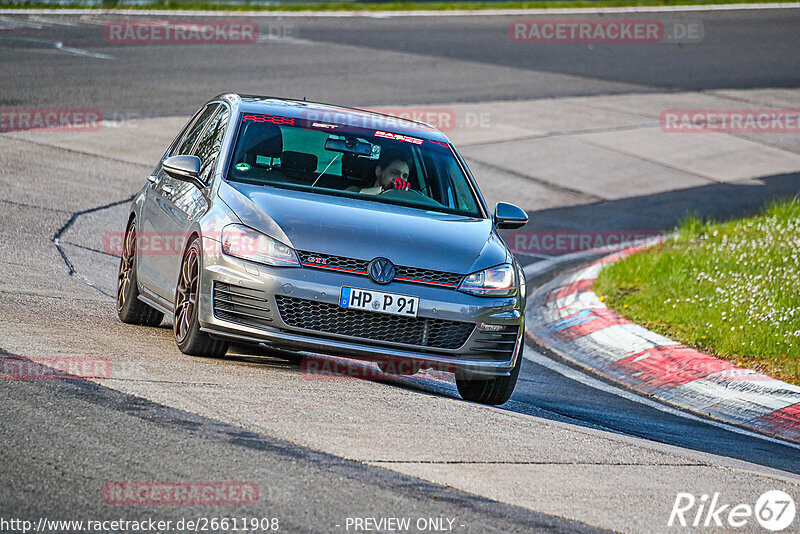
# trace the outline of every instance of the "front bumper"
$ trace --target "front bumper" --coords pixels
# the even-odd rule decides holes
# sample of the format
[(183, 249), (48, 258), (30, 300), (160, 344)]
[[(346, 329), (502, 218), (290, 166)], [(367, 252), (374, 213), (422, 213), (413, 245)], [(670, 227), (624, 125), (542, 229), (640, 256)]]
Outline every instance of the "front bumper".
[[(465, 294), (452, 289), (397, 282), (385, 286), (376, 284), (367, 277), (305, 267), (289, 268), (270, 267), (223, 255), (218, 242), (208, 238), (204, 240), (203, 268), (201, 272), (198, 317), (201, 329), (210, 335), (293, 350), (336, 355), (369, 360), (410, 360), (423, 367), (481, 375), (507, 376), (516, 365), (524, 335), (524, 300), (518, 296), (509, 298), (483, 298)], [(470, 322), (469, 334), (461, 346), (431, 346), (363, 337), (354, 333), (348, 335), (299, 327), (286, 322), (279, 309), (276, 297), (288, 297), (314, 305), (337, 306), (342, 285), (415, 296), (420, 297), (419, 318), (438, 322), (451, 321), (462, 326)], [(232, 312), (228, 300), (230, 294), (250, 294), (254, 300), (234, 298), (249, 305)], [(503, 328), (502, 333), (488, 331), (477, 325), (491, 325), (495, 328)]]

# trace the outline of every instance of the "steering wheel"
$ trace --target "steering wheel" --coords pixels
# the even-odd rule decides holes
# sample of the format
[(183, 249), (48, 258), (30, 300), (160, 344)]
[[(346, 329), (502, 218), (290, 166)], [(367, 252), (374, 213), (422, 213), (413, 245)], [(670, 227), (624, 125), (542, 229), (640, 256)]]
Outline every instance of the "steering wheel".
[(412, 189), (404, 190), (389, 189), (378, 194), (380, 195), (389, 195), (388, 198), (394, 198), (398, 200), (409, 202), (409, 201), (416, 205), (441, 208), (443, 204), (429, 197), (420, 191)]
[(380, 192), (379, 195), (385, 195), (391, 193), (413, 193), (419, 195), (425, 196), (424, 194), (419, 191), (418, 190), (409, 188), (407, 190), (389, 189)]

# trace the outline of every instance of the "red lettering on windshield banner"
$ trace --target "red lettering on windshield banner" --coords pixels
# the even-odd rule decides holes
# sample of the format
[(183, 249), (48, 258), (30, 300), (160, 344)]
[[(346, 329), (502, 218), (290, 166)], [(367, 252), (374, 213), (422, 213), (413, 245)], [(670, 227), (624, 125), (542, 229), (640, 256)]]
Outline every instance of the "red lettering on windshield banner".
[(395, 140), (402, 141), (418, 145), (422, 144), (425, 140), (389, 132), (381, 131), (376, 131), (373, 136), (377, 137)]
[(279, 125), (294, 125), (295, 118), (291, 117), (284, 117), (265, 114), (247, 114), (243, 116), (243, 122), (268, 123)]

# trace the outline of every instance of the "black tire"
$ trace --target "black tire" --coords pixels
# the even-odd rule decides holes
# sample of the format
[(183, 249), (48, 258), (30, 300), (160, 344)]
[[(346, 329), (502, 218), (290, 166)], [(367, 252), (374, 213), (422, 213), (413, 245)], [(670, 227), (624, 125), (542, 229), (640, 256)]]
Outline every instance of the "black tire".
[(155, 309), (138, 299), (139, 294), (137, 278), (136, 243), (136, 226), (132, 220), (125, 232), (124, 247), (121, 256), (118, 280), (116, 303), (118, 316), (121, 321), (125, 323), (146, 326), (157, 326), (163, 321), (163, 313)]
[(176, 287), (176, 292), (173, 323), (173, 332), (177, 346), (184, 354), (196, 356), (215, 357), (221, 357), (225, 355), (229, 347), (229, 342), (212, 337), (201, 331), (198, 319), (198, 295), (202, 253), (199, 241), (195, 238), (190, 243), (183, 257)]
[(501, 405), (508, 401), (512, 394), (516, 385), (521, 367), (524, 344), (521, 344), (517, 358), (517, 363), (509, 376), (505, 376), (483, 379), (457, 371), (455, 374), (457, 389), (464, 400), (491, 405)]

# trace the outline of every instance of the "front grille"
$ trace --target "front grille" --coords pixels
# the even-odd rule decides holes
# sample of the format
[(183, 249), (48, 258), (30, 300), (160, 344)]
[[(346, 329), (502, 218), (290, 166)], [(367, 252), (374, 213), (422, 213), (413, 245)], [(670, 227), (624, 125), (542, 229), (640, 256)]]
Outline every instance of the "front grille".
[(456, 289), (463, 277), (463, 275), (453, 273), (399, 266), (396, 270), (396, 274), (395, 279), (401, 279), (415, 283), (426, 283), (451, 286)]
[(316, 253), (305, 251), (297, 251), (300, 257), (301, 262), (305, 267), (336, 269), (351, 271), (355, 274), (367, 275), (367, 266), (370, 261)]
[(275, 297), (281, 318), (288, 326), (321, 332), (378, 341), (443, 349), (457, 349), (464, 345), (474, 328), (475, 324), (435, 319), (405, 317), (365, 311), (341, 308), (337, 305), (279, 295)]
[(470, 359), (483, 360), (490, 359), (498, 361), (506, 361), (512, 359), (520, 328), (519, 326), (507, 326), (501, 331), (495, 332), (479, 331), (472, 343), (469, 352), (462, 357), (462, 359)]
[[(322, 254), (306, 251), (297, 251), (303, 266), (313, 268), (337, 270), (367, 277), (367, 267), (370, 261), (332, 255)], [(456, 288), (464, 276), (461, 274), (402, 266), (396, 266), (395, 280), (418, 284), (433, 285), (452, 288)]]
[(270, 317), (269, 300), (263, 291), (242, 287), (214, 281), (213, 286), (213, 312), (215, 317), (228, 321), (256, 328), (267, 326), (274, 320)]

